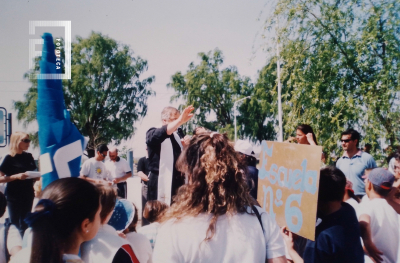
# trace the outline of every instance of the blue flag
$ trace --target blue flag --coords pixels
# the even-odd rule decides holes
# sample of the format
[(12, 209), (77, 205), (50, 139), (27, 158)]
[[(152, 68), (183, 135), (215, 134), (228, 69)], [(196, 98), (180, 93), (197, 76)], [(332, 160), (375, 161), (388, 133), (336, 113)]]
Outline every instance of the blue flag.
[[(82, 153), (86, 146), (85, 140), (76, 127), (70, 120), (69, 112), (66, 109), (65, 105), (61, 79), (57, 79), (50, 77), (63, 72), (58, 61), (60, 61), (59, 50), (56, 57), (56, 52), (52, 35), (48, 33), (44, 33), (43, 38), (44, 42), (40, 64), (40, 74), (38, 79), (37, 119), (39, 128), (40, 162), (40, 169), (43, 181), (42, 187), (43, 189), (54, 180), (67, 177), (78, 177)], [(52, 75), (42, 75), (44, 74), (54, 74)], [(58, 63), (56, 66), (56, 58)]]

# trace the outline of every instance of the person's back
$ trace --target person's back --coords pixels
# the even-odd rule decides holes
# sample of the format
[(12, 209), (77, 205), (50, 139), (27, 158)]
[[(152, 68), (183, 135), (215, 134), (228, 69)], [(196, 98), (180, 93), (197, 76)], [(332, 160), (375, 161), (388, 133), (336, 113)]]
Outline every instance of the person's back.
[(398, 215), (394, 209), (389, 205), (385, 199), (381, 198), (375, 198), (366, 203), (361, 203), (359, 210), (359, 215), (361, 216), (365, 214), (370, 216), (371, 235), (372, 241), (375, 245), (383, 254), (382, 256), (383, 262), (397, 262), (397, 254), (399, 246), (400, 239), (399, 235), (394, 233), (400, 233), (399, 226), (399, 222)]
[(279, 229), (275, 222), (260, 207), (262, 222), (265, 232), (264, 235), (260, 223), (254, 214), (243, 213), (243, 214), (225, 215), (218, 217), (215, 234), (212, 239), (205, 241), (207, 231), (212, 216), (207, 214), (201, 214), (195, 217), (187, 217), (177, 222), (173, 219), (168, 221), (160, 227), (154, 252), (153, 258), (154, 262), (265, 262), (266, 254), (268, 258), (280, 257), (285, 254), (283, 244), (279, 234)]
[(135, 232), (131, 232), (126, 234), (126, 238), (134, 249), (138, 252), (137, 255), (138, 260), (142, 263), (145, 263), (152, 262), (152, 253), (153, 251), (150, 243), (146, 236), (140, 233)]
[(177, 163), (177, 168), (187, 176), (188, 184), (180, 187), (172, 205), (162, 217), (153, 256), (153, 262), (227, 262), (282, 263), (286, 262), (283, 241), (279, 233), (279, 229), (275, 221), (269, 218), (264, 209), (251, 210), (257, 203), (250, 195), (245, 176), (246, 167), (233, 147), (226, 134), (220, 134), (214, 132), (200, 134), (193, 137), (188, 146), (181, 155)]
[(346, 203), (342, 203), (342, 207), (336, 212), (320, 219), (323, 220), (316, 226), (315, 242), (308, 240), (305, 251), (303, 256), (304, 262), (322, 262), (326, 263), (330, 262), (335, 263), (350, 263), (363, 262), (363, 251), (360, 242), (360, 231), (356, 214), (352, 206)]

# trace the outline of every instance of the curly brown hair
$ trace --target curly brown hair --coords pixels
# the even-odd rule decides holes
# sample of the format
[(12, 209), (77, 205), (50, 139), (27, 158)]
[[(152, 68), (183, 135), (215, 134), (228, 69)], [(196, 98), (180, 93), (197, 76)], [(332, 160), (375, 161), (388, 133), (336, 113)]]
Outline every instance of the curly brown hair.
[(243, 213), (248, 212), (247, 208), (256, 204), (256, 201), (250, 196), (245, 174), (246, 166), (241, 160), (228, 138), (226, 134), (211, 133), (207, 132), (193, 137), (190, 142), (188, 147), (182, 152), (177, 162), (177, 169), (188, 176), (188, 184), (179, 188), (177, 195), (173, 198), (174, 203), (161, 219), (161, 222), (174, 218), (178, 220), (187, 216), (196, 216), (202, 213), (213, 214), (206, 234), (205, 242), (209, 240), (214, 236), (216, 230), (216, 224), (218, 217), (227, 214)]

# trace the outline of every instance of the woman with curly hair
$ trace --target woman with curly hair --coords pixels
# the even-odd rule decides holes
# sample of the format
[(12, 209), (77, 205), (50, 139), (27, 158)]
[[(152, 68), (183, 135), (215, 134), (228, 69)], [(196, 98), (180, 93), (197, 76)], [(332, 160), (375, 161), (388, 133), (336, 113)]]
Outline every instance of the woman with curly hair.
[(283, 240), (279, 233), (279, 228), (274, 220), (270, 218), (262, 208), (256, 206), (254, 199), (250, 196), (244, 173), (245, 167), (226, 135), (213, 132), (200, 134), (192, 138), (189, 145), (181, 155), (177, 163), (178, 169), (187, 176), (188, 183), (179, 189), (173, 204), (164, 215), (161, 220), (162, 224), (159, 230), (153, 256), (153, 262), (257, 262), (282, 263), (286, 262), (284, 245)]

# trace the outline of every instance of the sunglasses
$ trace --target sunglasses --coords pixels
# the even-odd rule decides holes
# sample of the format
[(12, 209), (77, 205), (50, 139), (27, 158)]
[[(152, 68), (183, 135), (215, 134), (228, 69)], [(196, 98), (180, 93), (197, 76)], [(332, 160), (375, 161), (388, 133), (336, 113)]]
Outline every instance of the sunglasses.
[(106, 156), (108, 156), (102, 153), (99, 153), (105, 158)]
[(30, 139), (24, 139), (22, 140), (21, 141), (21, 142), (28, 143), (32, 142), (31, 141)]
[(353, 140), (351, 139), (347, 139), (345, 140), (341, 140), (342, 143), (347, 143)]

